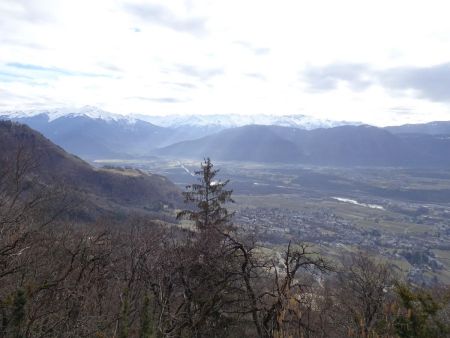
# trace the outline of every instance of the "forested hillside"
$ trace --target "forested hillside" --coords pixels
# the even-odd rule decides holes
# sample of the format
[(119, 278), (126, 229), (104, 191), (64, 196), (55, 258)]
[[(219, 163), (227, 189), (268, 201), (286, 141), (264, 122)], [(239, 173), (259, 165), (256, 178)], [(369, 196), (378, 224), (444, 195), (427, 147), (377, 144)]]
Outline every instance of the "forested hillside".
[(165, 205), (173, 207), (181, 202), (180, 192), (176, 186), (163, 176), (146, 173), (135, 169), (121, 170), (104, 168), (96, 169), (81, 159), (64, 151), (37, 132), (24, 125), (8, 121), (0, 121), (0, 161), (2, 169), (8, 171), (22, 170), (28, 174), (22, 177), (24, 187), (28, 189), (42, 190), (46, 188), (59, 189), (71, 206), (70, 211), (75, 216), (80, 218), (93, 219), (99, 215), (128, 213), (131, 209), (138, 213), (149, 212), (159, 209)]

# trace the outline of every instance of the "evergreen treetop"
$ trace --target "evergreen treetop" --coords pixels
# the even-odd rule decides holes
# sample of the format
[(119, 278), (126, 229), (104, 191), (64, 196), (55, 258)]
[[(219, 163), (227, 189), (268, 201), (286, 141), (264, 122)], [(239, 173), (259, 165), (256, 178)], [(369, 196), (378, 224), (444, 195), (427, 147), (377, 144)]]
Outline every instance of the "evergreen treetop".
[(234, 202), (231, 196), (233, 190), (225, 190), (226, 185), (228, 184), (229, 180), (222, 182), (215, 179), (219, 170), (213, 168), (210, 158), (206, 158), (201, 165), (201, 169), (194, 174), (198, 177), (199, 183), (186, 186), (186, 192), (182, 192), (186, 203), (193, 203), (198, 210), (184, 210), (178, 213), (177, 219), (186, 219), (194, 222), (197, 229), (201, 230), (205, 230), (213, 228), (223, 228), (229, 225), (233, 214), (229, 213), (227, 209), (222, 206), (226, 203)]

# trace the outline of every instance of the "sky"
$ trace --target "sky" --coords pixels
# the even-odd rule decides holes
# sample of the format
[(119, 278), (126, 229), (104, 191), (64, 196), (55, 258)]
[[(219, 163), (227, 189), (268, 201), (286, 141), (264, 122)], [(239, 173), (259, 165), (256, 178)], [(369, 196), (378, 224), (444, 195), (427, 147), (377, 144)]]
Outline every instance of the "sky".
[(274, 1), (256, 0), (177, 0), (155, 1), (113, 0), (0, 0), (0, 110), (37, 109), (91, 105), (119, 114), (136, 113), (154, 115), (177, 114), (301, 114), (336, 120), (359, 121), (376, 125), (388, 125), (450, 119), (450, 5), (447, 1), (357, 0)]

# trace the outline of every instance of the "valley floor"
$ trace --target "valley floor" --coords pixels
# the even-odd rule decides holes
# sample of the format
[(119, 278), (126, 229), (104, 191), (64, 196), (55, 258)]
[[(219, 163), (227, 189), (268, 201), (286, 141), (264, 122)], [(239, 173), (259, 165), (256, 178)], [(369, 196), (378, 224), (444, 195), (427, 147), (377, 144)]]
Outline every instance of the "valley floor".
[[(256, 231), (266, 246), (275, 249), (279, 245), (292, 241), (308, 242), (328, 257), (337, 257), (346, 252), (364, 249), (381, 255), (395, 265), (399, 274), (418, 284), (450, 283), (450, 188), (450, 171), (392, 168), (340, 168), (310, 167), (287, 165), (228, 162), (216, 162), (216, 167), (220, 169), (220, 179), (229, 179), (236, 203), (230, 207), (236, 211), (235, 222), (249, 231)], [(93, 164), (100, 165), (130, 166), (164, 175), (184, 189), (186, 185), (193, 183), (192, 173), (198, 168), (198, 161), (153, 159), (148, 161), (138, 160), (98, 160)]]

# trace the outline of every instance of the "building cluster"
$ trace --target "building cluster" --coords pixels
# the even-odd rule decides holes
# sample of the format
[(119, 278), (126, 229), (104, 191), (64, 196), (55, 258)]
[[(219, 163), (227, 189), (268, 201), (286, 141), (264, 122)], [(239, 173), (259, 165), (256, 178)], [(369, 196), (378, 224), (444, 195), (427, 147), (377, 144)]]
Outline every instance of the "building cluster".
[[(414, 281), (424, 283), (430, 279), (427, 275), (431, 276), (444, 268), (444, 264), (435, 255), (433, 250), (437, 249), (444, 250), (450, 250), (449, 234), (450, 230), (450, 223), (440, 218), (440, 222), (435, 221), (428, 231), (422, 232), (400, 231), (379, 226), (383, 222), (382, 218), (373, 223), (373, 227), (361, 227), (350, 220), (344, 219), (324, 208), (319, 207), (313, 211), (300, 211), (282, 208), (242, 208), (237, 211), (235, 219), (236, 223), (247, 230), (256, 232), (261, 240), (267, 245), (283, 244), (289, 241), (297, 242), (310, 243), (322, 248), (335, 248), (337, 252), (344, 250), (351, 250), (357, 247), (372, 252), (379, 254), (390, 260), (407, 262), (411, 266), (407, 276)], [(425, 215), (424, 220), (425, 225), (430, 222), (429, 217)]]

